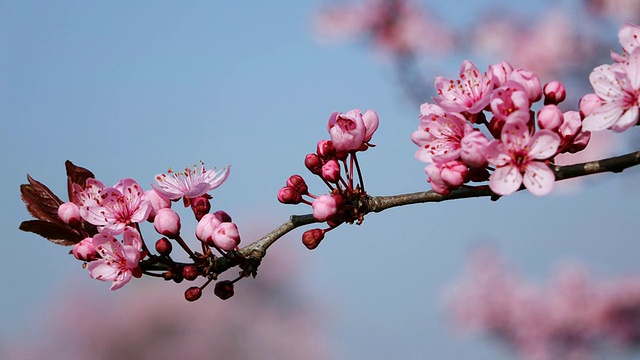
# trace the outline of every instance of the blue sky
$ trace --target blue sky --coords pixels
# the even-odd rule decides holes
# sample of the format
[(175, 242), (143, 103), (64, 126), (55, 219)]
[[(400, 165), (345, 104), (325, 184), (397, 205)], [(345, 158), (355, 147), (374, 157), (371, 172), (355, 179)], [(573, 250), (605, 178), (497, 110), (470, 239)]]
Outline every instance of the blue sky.
[[(403, 99), (389, 66), (373, 59), (367, 51), (353, 46), (328, 47), (314, 41), (309, 23), (318, 3), (289, 1), (249, 4), (241, 2), (123, 2), (55, 1), (0, 2), (0, 146), (3, 175), (0, 180), (4, 253), (0, 265), (0, 286), (3, 290), (0, 311), (0, 344), (16, 339), (33, 320), (33, 310), (46, 306), (47, 299), (61, 285), (75, 280), (77, 288), (89, 287), (108, 293), (108, 286), (90, 279), (66, 250), (16, 228), (29, 217), (18, 195), (27, 173), (45, 183), (61, 196), (65, 194), (64, 160), (69, 159), (92, 170), (107, 185), (129, 176), (148, 186), (155, 174), (202, 160), (209, 166), (234, 166), (230, 179), (214, 193), (215, 205), (230, 213), (242, 231), (257, 221), (276, 227), (292, 214), (309, 213), (309, 208), (279, 205), (275, 194), (293, 172), (306, 175), (302, 160), (326, 134), (326, 121), (331, 112), (373, 108), (380, 114), (380, 128), (372, 140), (378, 146), (359, 157), (369, 193), (376, 196), (428, 190), (422, 165), (413, 158), (415, 147), (408, 137), (416, 127), (419, 110)], [(544, 280), (561, 260), (571, 259), (585, 263), (602, 276), (640, 272), (635, 216), (640, 198), (637, 189), (638, 170), (631, 169), (621, 176), (605, 175), (588, 179), (582, 191), (539, 198), (523, 192), (494, 202), (478, 199), (409, 206), (367, 216), (362, 226), (343, 226), (331, 233), (316, 251), (302, 251), (298, 230), (274, 246), (292, 246), (304, 268), (300, 286), (327, 306), (328, 335), (341, 359), (507, 358), (504, 350), (481, 338), (460, 338), (450, 329), (441, 308), (441, 291), (462, 272), (469, 250), (477, 243), (493, 243), (528, 276)], [(311, 180), (311, 192), (324, 192), (321, 182)]]

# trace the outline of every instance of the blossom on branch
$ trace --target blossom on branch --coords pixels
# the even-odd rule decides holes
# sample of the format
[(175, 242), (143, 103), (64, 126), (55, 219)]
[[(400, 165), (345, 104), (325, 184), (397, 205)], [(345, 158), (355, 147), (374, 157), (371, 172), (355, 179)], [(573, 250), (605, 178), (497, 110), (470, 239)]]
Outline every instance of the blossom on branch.
[(95, 235), (92, 240), (92, 243), (100, 257), (99, 259), (89, 262), (87, 268), (91, 277), (98, 280), (105, 281), (112, 281), (111, 290), (116, 290), (127, 284), (130, 280), (132, 276), (140, 277), (141, 273), (137, 263), (140, 261), (141, 241), (140, 234), (135, 230), (131, 228), (125, 228), (123, 235), (123, 245), (114, 236), (102, 233)]
[(228, 177), (230, 173), (230, 165), (218, 171), (215, 169), (206, 170), (202, 162), (200, 169), (196, 164), (192, 169), (187, 166), (183, 172), (175, 172), (169, 168), (166, 174), (160, 174), (156, 176), (156, 184), (151, 184), (154, 190), (172, 200), (177, 200), (183, 197), (188, 198), (194, 198), (202, 195), (220, 186)]

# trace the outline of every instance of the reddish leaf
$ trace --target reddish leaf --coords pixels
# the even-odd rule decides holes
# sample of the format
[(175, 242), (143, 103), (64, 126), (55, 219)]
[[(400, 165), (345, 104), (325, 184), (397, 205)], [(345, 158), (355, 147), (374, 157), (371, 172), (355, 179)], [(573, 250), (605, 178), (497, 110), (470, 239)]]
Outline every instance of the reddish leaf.
[(81, 241), (83, 237), (64, 224), (60, 224), (39, 220), (31, 220), (20, 223), (19, 230), (35, 233), (43, 237), (56, 244), (64, 246), (71, 246)]
[(84, 188), (87, 179), (91, 178), (95, 178), (94, 174), (90, 171), (82, 167), (77, 166), (70, 161), (65, 161), (65, 165), (67, 176), (68, 193), (70, 201), (72, 201), (72, 183), (80, 184), (79, 185)]
[(62, 224), (62, 223), (57, 214), (57, 209), (63, 202), (46, 186), (27, 175), (27, 178), (30, 184), (22, 184), (20, 187), (21, 196), (29, 213), (36, 218), (42, 220)]

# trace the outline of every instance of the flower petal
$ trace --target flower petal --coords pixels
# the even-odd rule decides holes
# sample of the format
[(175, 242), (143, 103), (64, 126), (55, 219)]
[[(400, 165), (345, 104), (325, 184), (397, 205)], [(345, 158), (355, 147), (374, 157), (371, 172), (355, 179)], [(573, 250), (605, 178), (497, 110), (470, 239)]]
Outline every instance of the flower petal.
[(495, 193), (499, 195), (508, 195), (513, 193), (519, 189), (521, 185), (523, 180), (522, 176), (517, 168), (513, 166), (506, 166), (498, 168), (491, 174), (489, 184), (490, 189)]
[(529, 156), (534, 159), (545, 160), (550, 158), (556, 155), (558, 148), (560, 144), (561, 140), (560, 136), (552, 130), (543, 129), (536, 132), (533, 136), (529, 145)]
[(547, 194), (552, 190), (555, 180), (555, 176), (552, 170), (543, 162), (533, 161), (527, 165), (523, 180), (525, 187), (533, 194), (537, 196), (542, 196)]

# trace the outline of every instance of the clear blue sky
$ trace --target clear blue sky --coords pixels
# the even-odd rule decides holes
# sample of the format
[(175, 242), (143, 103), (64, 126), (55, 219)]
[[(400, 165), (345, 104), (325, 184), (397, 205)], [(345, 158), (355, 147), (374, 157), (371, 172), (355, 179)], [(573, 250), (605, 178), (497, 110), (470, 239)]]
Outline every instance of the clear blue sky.
[[(155, 174), (202, 160), (209, 166), (233, 164), (231, 178), (215, 194), (215, 205), (229, 212), (242, 230), (258, 219), (275, 227), (293, 213), (307, 213), (309, 209), (278, 204), (275, 194), (293, 172), (306, 175), (302, 159), (326, 133), (326, 120), (331, 112), (373, 108), (380, 114), (381, 125), (373, 140), (378, 146), (360, 157), (368, 190), (373, 196), (428, 190), (422, 165), (413, 158), (415, 147), (408, 138), (417, 125), (418, 110), (403, 100), (390, 67), (374, 60), (364, 49), (349, 46), (329, 47), (314, 42), (309, 20), (318, 3), (299, 1), (263, 2), (161, 2), (31, 1), (0, 2), (0, 162), (4, 171), (0, 181), (3, 256), (0, 265), (0, 345), (17, 337), (32, 318), (33, 309), (42, 308), (59, 284), (77, 280), (77, 287), (92, 286), (108, 293), (108, 286), (90, 279), (66, 250), (16, 228), (29, 217), (19, 197), (18, 188), (28, 173), (65, 195), (64, 160), (69, 159), (91, 170), (108, 185), (123, 177), (133, 177), (148, 187)], [(587, 180), (582, 193), (535, 198), (526, 192), (492, 202), (484, 199), (411, 206), (368, 216), (362, 226), (343, 226), (332, 232), (316, 251), (296, 251), (305, 267), (303, 288), (326, 304), (332, 341), (344, 359), (504, 358), (504, 350), (478, 338), (461, 339), (452, 332), (441, 310), (441, 291), (462, 272), (468, 251), (478, 242), (492, 242), (526, 274), (543, 280), (558, 262), (568, 258), (585, 263), (603, 276), (639, 272), (637, 231), (638, 169), (621, 176), (606, 175)], [(300, 247), (300, 230), (276, 245)], [(324, 192), (321, 182), (311, 181), (312, 191)]]

